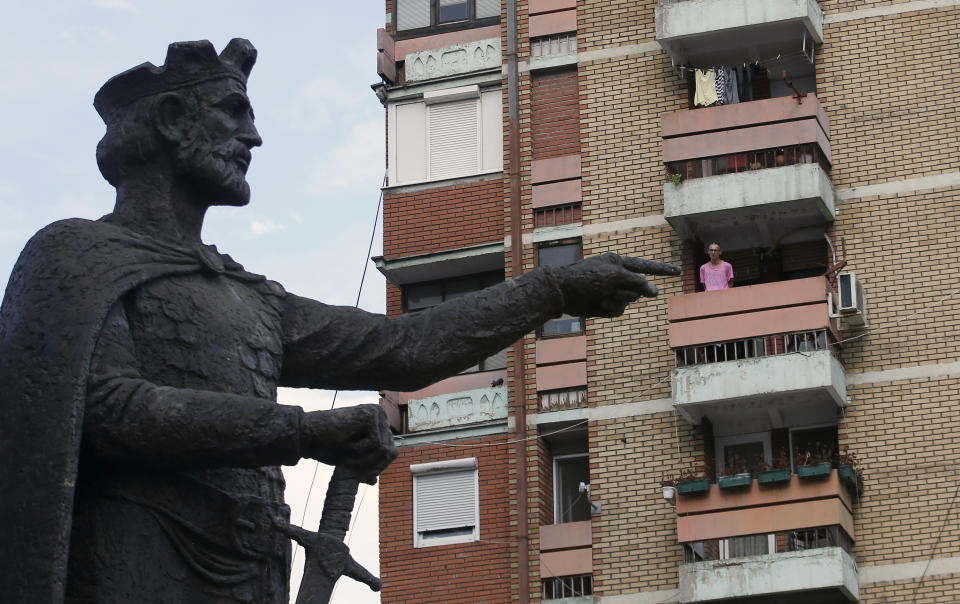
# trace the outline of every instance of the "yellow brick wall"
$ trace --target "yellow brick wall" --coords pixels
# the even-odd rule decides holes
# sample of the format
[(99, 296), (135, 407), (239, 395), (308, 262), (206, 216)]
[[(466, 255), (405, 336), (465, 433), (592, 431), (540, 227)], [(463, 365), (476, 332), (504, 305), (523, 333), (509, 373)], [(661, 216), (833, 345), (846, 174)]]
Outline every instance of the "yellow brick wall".
[(960, 102), (960, 71), (956, 68), (960, 49), (960, 10), (955, 7), (914, 12), (824, 25), (825, 41), (818, 58), (818, 95), (830, 119), (834, 166), (832, 177), (835, 188), (842, 188), (955, 171), (960, 167)]
[(654, 9), (658, 0), (643, 0), (638, 2), (631, 0), (586, 0), (578, 2), (578, 46), (581, 51), (607, 47), (635, 44), (653, 40), (655, 36)]
[(905, 603), (918, 604), (955, 604), (960, 601), (960, 574), (928, 577), (924, 578), (922, 582), (918, 580), (907, 580), (877, 583), (860, 586), (860, 604), (901, 604)]

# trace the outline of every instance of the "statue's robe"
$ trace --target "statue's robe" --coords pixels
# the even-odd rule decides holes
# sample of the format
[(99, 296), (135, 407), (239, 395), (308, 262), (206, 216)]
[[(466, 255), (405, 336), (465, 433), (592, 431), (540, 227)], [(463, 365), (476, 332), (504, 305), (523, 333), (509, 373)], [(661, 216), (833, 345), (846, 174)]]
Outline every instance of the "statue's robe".
[(0, 524), (5, 544), (0, 550), (0, 601), (8, 602), (286, 602), (289, 544), (270, 529), (271, 517), (287, 515), (279, 466), (299, 460), (299, 408), (275, 404), (277, 387), (414, 389), (470, 365), (542, 321), (560, 314), (561, 295), (547, 273), (534, 273), (471, 296), (395, 320), (346, 307), (333, 307), (295, 296), (204, 245), (191, 249), (161, 242), (110, 223), (110, 216), (100, 221), (68, 220), (45, 227), (27, 244), (11, 276), (0, 313), (0, 490)]

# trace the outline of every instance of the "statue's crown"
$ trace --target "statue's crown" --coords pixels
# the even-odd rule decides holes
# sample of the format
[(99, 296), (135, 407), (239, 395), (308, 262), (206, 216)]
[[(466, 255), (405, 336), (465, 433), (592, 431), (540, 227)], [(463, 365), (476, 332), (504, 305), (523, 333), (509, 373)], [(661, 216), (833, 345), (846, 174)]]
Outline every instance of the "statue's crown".
[(159, 68), (148, 61), (108, 79), (95, 96), (94, 107), (107, 124), (117, 110), (138, 99), (156, 94), (180, 89), (214, 79), (231, 78), (239, 82), (245, 87), (248, 76), (256, 60), (257, 51), (247, 39), (233, 38), (219, 55), (208, 40), (180, 42), (169, 44), (164, 64)]

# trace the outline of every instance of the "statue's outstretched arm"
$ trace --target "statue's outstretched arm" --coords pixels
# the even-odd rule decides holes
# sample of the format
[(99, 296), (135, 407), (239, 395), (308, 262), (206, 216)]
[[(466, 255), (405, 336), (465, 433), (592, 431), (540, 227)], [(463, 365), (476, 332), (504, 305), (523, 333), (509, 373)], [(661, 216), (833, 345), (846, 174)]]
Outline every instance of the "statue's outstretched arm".
[(577, 316), (617, 316), (636, 298), (656, 296), (657, 290), (640, 274), (679, 275), (679, 267), (605, 253), (566, 266), (535, 270), (509, 281), (444, 303), (423, 312), (406, 314), (394, 320), (352, 308), (330, 306), (288, 294), (284, 317), (285, 347), (282, 385), (322, 388), (414, 390), (457, 373), (498, 351), (545, 322), (565, 312)]

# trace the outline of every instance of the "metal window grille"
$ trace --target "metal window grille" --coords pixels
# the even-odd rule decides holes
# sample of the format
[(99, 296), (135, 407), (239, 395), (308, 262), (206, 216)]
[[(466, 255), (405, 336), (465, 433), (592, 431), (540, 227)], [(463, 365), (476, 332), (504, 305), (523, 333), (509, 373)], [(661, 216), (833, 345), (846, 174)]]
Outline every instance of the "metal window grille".
[(538, 209), (534, 210), (534, 224), (535, 228), (541, 228), (573, 223), (580, 222), (582, 218), (581, 204), (578, 203)]
[(682, 367), (703, 364), (793, 353), (801, 353), (828, 349), (830, 341), (827, 329), (785, 333), (767, 336), (695, 345), (675, 349), (676, 367)]
[(539, 410), (543, 411), (584, 407), (587, 405), (587, 392), (585, 388), (574, 388), (561, 390), (547, 391), (539, 393)]
[(813, 142), (790, 146), (764, 149), (742, 153), (672, 162), (667, 164), (668, 175), (680, 174), (683, 179), (694, 179), (739, 172), (800, 164), (817, 163), (829, 174), (830, 166), (818, 145)]
[(592, 575), (587, 574), (574, 576), (554, 577), (542, 580), (542, 599), (551, 599), (573, 597), (589, 596), (593, 594)]
[(559, 54), (575, 53), (577, 50), (577, 40), (576, 33), (572, 32), (534, 38), (531, 41), (531, 57), (540, 57)]

